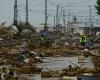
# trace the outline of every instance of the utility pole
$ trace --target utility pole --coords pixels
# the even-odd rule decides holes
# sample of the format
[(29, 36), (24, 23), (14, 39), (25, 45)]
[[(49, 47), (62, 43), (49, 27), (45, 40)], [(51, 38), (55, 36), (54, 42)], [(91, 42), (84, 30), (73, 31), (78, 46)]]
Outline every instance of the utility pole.
[(25, 22), (27, 26), (29, 24), (28, 19), (29, 15), (28, 14), (28, 0), (26, 0), (26, 20), (25, 21), (27, 22)]
[(17, 16), (18, 12), (17, 7), (17, 0), (15, 0), (14, 9), (14, 20), (13, 25), (17, 26), (17, 22), (18, 24), (17, 20)]
[(57, 28), (59, 24), (59, 5), (57, 5), (56, 17), (56, 32), (58, 29)]
[(44, 31), (48, 31), (47, 21), (48, 17), (47, 12), (47, 0), (45, 0), (45, 22), (44, 27)]
[(91, 6), (89, 4), (89, 27), (91, 27)]
[(66, 15), (65, 17), (65, 11), (63, 9), (63, 21), (64, 33), (66, 33), (66, 24), (65, 21), (66, 23), (65, 19)]
[(67, 25), (68, 23), (67, 27), (67, 31), (70, 32), (70, 11), (68, 14), (68, 22)]
[(89, 24), (90, 32), (93, 32), (91, 31), (93, 26), (92, 19), (92, 12), (90, 4), (89, 7)]
[(54, 29), (56, 25), (55, 22), (56, 22), (55, 19), (56, 17), (54, 15)]
[(93, 39), (94, 36), (93, 32), (92, 28), (93, 30), (93, 26), (92, 17), (92, 10), (90, 4), (89, 6), (89, 36), (90, 40)]

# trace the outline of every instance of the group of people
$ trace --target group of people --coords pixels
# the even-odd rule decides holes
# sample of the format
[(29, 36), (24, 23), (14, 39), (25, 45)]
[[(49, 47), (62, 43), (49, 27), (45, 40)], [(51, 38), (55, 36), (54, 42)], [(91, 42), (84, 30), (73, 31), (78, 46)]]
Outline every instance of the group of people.
[(81, 46), (91, 48), (93, 45), (93, 39), (92, 35), (88, 36), (87, 36), (82, 33), (80, 36), (80, 42)]

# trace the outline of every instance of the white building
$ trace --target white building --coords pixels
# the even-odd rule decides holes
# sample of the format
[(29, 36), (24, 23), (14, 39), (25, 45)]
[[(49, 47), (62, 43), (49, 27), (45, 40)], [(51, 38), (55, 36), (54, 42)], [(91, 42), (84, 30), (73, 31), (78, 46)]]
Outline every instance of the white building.
[(69, 24), (68, 31), (74, 34), (78, 33), (82, 33), (84, 31), (82, 30), (84, 29), (80, 28), (80, 24), (76, 22), (77, 23), (71, 22)]

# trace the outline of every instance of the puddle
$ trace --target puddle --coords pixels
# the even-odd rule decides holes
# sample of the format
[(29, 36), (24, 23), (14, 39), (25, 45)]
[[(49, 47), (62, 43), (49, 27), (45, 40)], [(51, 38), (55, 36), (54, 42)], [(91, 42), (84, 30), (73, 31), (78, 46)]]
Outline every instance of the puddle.
[[(44, 63), (40, 63), (36, 65), (40, 68), (43, 68), (44, 71), (53, 70), (62, 70), (64, 68), (69, 67), (67, 66), (72, 65), (72, 67), (79, 65), (78, 62), (78, 56), (76, 57), (55, 57), (57, 58), (49, 57), (45, 57), (43, 60)], [(85, 62), (84, 67), (94, 68), (94, 66), (92, 62), (90, 56), (89, 58), (85, 58)]]

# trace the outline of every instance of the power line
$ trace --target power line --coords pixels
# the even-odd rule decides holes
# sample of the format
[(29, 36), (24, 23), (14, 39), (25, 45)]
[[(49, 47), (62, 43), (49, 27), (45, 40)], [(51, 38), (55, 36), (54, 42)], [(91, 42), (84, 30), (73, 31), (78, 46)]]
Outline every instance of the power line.
[[(32, 9), (29, 9), (27, 10), (33, 12), (36, 11), (42, 12), (40, 11), (44, 12), (46, 10), (42, 10)], [(50, 11), (53, 12), (57, 10), (47, 10), (50, 12)], [(22, 9), (22, 11), (24, 10), (26, 9)], [(20, 8), (20, 10), (21, 10), (21, 9)]]
[(55, 6), (56, 5), (58, 5), (50, 0), (48, 0), (48, 3)]

